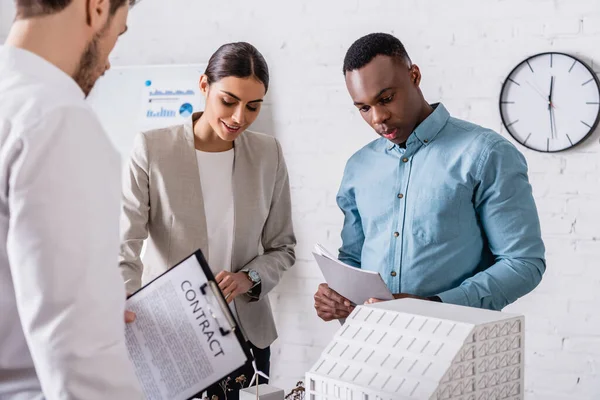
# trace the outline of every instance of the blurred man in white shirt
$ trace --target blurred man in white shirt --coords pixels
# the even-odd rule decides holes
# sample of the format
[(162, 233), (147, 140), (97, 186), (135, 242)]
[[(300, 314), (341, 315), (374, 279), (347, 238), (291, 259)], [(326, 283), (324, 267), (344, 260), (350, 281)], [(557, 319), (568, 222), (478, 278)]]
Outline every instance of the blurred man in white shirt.
[(108, 58), (120, 34), (125, 33), (130, 0), (16, 0), (17, 17), (0, 52), (0, 400), (69, 399), (140, 399), (142, 395), (125, 346), (123, 317), (125, 292), (117, 267), (119, 239), (120, 159), (94, 114), (84, 101), (95, 82), (109, 67)]

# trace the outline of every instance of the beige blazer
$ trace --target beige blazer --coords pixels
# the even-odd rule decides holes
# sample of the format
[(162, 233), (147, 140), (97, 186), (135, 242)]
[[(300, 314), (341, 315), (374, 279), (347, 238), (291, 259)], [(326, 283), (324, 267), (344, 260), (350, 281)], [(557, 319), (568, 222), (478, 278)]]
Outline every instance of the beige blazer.
[[(131, 293), (161, 274), (200, 248), (208, 259), (208, 241), (203, 199), (195, 148), (192, 120), (199, 118), (200, 114), (195, 114), (186, 124), (142, 133), (137, 136), (129, 166), (124, 181), (121, 227), (120, 267), (126, 283), (127, 291)], [(261, 276), (262, 288), (259, 300), (253, 302), (246, 294), (234, 300), (240, 322), (249, 340), (258, 348), (266, 348), (278, 337), (268, 296), (283, 275), (295, 262), (295, 238), (292, 225), (289, 180), (280, 145), (275, 138), (246, 130), (234, 143), (235, 150), (233, 174), (234, 208), (234, 240), (232, 258), (232, 271), (236, 272), (244, 268), (254, 269)], [(147, 239), (147, 253), (154, 262), (143, 265), (140, 255), (143, 243)]]

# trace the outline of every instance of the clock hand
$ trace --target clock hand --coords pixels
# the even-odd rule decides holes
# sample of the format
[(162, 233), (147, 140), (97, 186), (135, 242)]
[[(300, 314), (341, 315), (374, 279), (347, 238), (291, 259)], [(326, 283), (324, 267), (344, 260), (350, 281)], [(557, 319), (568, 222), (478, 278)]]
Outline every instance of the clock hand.
[(554, 76), (551, 77), (550, 90), (549, 96), (548, 98), (549, 102), (549, 106), (552, 106), (553, 91), (554, 81)]
[(553, 106), (551, 109), (551, 113), (554, 129), (554, 138), (557, 138), (557, 129), (555, 115), (555, 111)]
[(551, 138), (554, 139), (555, 134), (554, 133), (554, 125), (553, 120), (552, 107), (551, 109), (550, 104), (549, 102), (548, 109), (550, 121), (551, 134)]
[(554, 76), (551, 76), (550, 89), (549, 95), (548, 98), (548, 109), (550, 113), (551, 123), (552, 129), (552, 137), (555, 138), (557, 136), (556, 132), (555, 115), (553, 111), (554, 106), (552, 101), (553, 101)]
[(553, 140), (554, 136), (554, 128), (552, 116), (552, 111), (550, 108), (549, 110), (550, 125), (551, 131), (551, 137)]
[[(552, 76), (551, 85), (550, 97), (549, 102), (550, 100), (550, 106), (552, 109), (556, 109), (557, 108), (554, 102), (553, 95), (553, 91), (555, 84), (556, 79), (554, 78), (556, 77)], [(555, 127), (556, 129), (556, 125), (555, 123)]]

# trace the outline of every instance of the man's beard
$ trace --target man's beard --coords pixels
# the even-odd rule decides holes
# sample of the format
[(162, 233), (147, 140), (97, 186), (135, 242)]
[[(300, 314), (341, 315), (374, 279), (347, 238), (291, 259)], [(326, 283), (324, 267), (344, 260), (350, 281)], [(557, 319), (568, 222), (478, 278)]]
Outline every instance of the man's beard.
[(104, 74), (105, 61), (99, 61), (99, 42), (109, 25), (110, 21), (108, 21), (105, 27), (97, 34), (93, 38), (82, 55), (77, 69), (73, 77), (76, 83), (80, 86), (86, 97), (89, 95), (99, 77)]

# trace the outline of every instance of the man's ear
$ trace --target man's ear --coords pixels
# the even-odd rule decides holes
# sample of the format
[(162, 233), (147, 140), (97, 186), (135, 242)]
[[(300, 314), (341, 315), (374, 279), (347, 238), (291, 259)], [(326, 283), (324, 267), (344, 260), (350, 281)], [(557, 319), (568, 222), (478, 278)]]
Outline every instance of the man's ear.
[(421, 81), (421, 73), (419, 68), (417, 65), (413, 64), (411, 67), (411, 71), (410, 72), (411, 76), (411, 80), (415, 85), (419, 86)]
[(110, 16), (110, 0), (86, 0), (86, 8), (87, 24), (92, 28), (94, 32), (99, 32), (105, 27), (109, 20)]

